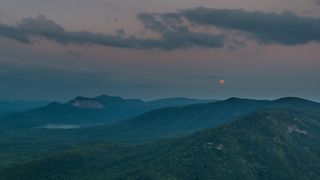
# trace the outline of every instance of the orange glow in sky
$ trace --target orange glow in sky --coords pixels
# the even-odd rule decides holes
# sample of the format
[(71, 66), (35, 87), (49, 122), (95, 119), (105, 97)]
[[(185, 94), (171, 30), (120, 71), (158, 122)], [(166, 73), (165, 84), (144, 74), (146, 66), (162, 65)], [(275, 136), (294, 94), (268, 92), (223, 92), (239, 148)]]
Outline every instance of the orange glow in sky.
[(225, 80), (219, 80), (219, 84), (222, 85), (226, 84), (225, 83)]

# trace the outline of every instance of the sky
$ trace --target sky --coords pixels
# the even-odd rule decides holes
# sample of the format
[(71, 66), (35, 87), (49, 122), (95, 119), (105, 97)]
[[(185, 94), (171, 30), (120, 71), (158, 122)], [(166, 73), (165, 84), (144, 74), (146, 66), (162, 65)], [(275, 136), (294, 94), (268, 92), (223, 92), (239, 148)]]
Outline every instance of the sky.
[(78, 96), (96, 96), (104, 94), (129, 98), (154, 99), (168, 97), (188, 97), (208, 99), (222, 99), (230, 97), (273, 99), (289, 96), (295, 96), (320, 101), (320, 0), (314, 0), (187, 0), (54, 0), (0, 0), (0, 99), (25, 100), (50, 100), (63, 101)]

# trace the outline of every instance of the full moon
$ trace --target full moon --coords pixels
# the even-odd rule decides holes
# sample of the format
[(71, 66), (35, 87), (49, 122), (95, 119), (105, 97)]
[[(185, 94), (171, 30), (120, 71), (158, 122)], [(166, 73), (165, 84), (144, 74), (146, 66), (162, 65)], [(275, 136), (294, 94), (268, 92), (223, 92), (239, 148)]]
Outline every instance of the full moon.
[(219, 84), (222, 85), (226, 84), (225, 83), (225, 80), (219, 80)]

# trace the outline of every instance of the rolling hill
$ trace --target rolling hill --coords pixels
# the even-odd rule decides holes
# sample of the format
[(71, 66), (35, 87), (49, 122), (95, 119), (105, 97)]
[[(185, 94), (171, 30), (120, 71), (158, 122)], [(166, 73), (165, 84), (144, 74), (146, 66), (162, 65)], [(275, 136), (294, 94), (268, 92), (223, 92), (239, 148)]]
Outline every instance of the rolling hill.
[(91, 138), (99, 138), (113, 140), (120, 140), (136, 141), (159, 138), (163, 138), (179, 136), (191, 133), (202, 129), (214, 127), (223, 124), (232, 120), (236, 117), (258, 110), (268, 108), (282, 108), (305, 109), (320, 109), (320, 104), (310, 101), (298, 98), (293, 98), (282, 98), (274, 101), (256, 100), (232, 98), (222, 101), (204, 104), (199, 104), (180, 107), (163, 108), (148, 112), (139, 116), (125, 120), (110, 126), (102, 126), (91, 128), (77, 130), (74, 132), (80, 136), (87, 134)]
[(117, 121), (134, 116), (155, 109), (165, 107), (198, 103), (206, 103), (212, 101), (181, 98), (175, 98), (150, 101), (144, 101), (137, 99), (125, 99), (118, 97), (112, 97), (104, 95), (93, 98), (78, 97), (64, 104), (55, 102), (43, 107), (26, 112), (13, 115), (4, 119), (0, 120), (0, 124), (3, 126), (7, 126), (13, 128), (27, 128), (44, 127), (52, 125), (88, 125), (104, 123), (105, 124), (111, 124)]
[(0, 101), (0, 118), (2, 118), (13, 114), (18, 113), (24, 112), (35, 108), (38, 108), (47, 104), (49, 102), (43, 101)]
[(0, 175), (3, 180), (17, 179), (21, 180), (28, 179), (38, 180), (43, 179), (51, 180), (60, 179), (70, 180), (75, 179), (79, 180), (98, 179), (191, 179), (320, 179), (320, 173), (320, 130), (320, 111), (278, 109), (261, 110), (250, 113), (224, 125), (215, 128), (203, 130), (184, 137), (136, 145), (91, 144), (83, 145), (64, 153), (18, 165), (0, 171)]

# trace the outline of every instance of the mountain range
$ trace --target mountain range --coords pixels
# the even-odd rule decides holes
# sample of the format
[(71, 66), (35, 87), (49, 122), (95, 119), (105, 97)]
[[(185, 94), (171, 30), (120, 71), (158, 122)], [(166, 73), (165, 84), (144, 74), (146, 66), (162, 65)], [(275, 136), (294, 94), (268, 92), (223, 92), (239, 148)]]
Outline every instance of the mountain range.
[(32, 161), (5, 169), (0, 172), (0, 176), (5, 180), (16, 179), (32, 179), (36, 180), (45, 179), (76, 179), (80, 180), (99, 179), (223, 179), (318, 179), (320, 175), (319, 165), (320, 155), (320, 111), (291, 110), (291, 109), (278, 108), (274, 109), (256, 111), (237, 118), (233, 121), (215, 128), (203, 130), (184, 137), (146, 143), (138, 145), (118, 145), (102, 143), (82, 145), (67, 152)]
[[(0, 120), (0, 176), (2, 180), (46, 179), (50, 180), (63, 179), (67, 180), (112, 179), (234, 179), (320, 179), (320, 163), (320, 103), (293, 97), (288, 97), (275, 100), (259, 100), (232, 98), (220, 101), (213, 101), (186, 99), (182, 98), (151, 101), (131, 100), (107, 96), (100, 96), (95, 98), (78, 97), (66, 103), (52, 103), (46, 106), (22, 113), (16, 114)], [(50, 123), (63, 124), (73, 124), (102, 123), (101, 125), (72, 128), (36, 128)]]
[(206, 100), (200, 100), (184, 98), (173, 98), (150, 101), (144, 101), (137, 99), (124, 99), (120, 97), (113, 97), (105, 95), (94, 97), (95, 98), (78, 97), (66, 103), (60, 103), (54, 102), (42, 107), (31, 110), (26, 112), (15, 114), (0, 120), (1, 125), (16, 128), (28, 128), (45, 127), (48, 125), (81, 125), (104, 124), (111, 124), (124, 119), (155, 109), (165, 107), (186, 105), (198, 103), (207, 103), (212, 101)]
[(298, 98), (289, 97), (272, 101), (232, 98), (221, 101), (202, 104), (198, 104), (176, 107), (162, 108), (145, 113), (133, 118), (130, 118), (108, 126), (107, 125), (96, 127), (75, 130), (76, 136), (89, 135), (85, 138), (98, 138), (112, 140), (112, 141), (119, 140), (134, 141), (181, 136), (204, 129), (218, 126), (234, 120), (234, 118), (244, 115), (248, 113), (263, 109), (287, 108), (294, 109), (320, 109), (320, 104), (302, 99)]

